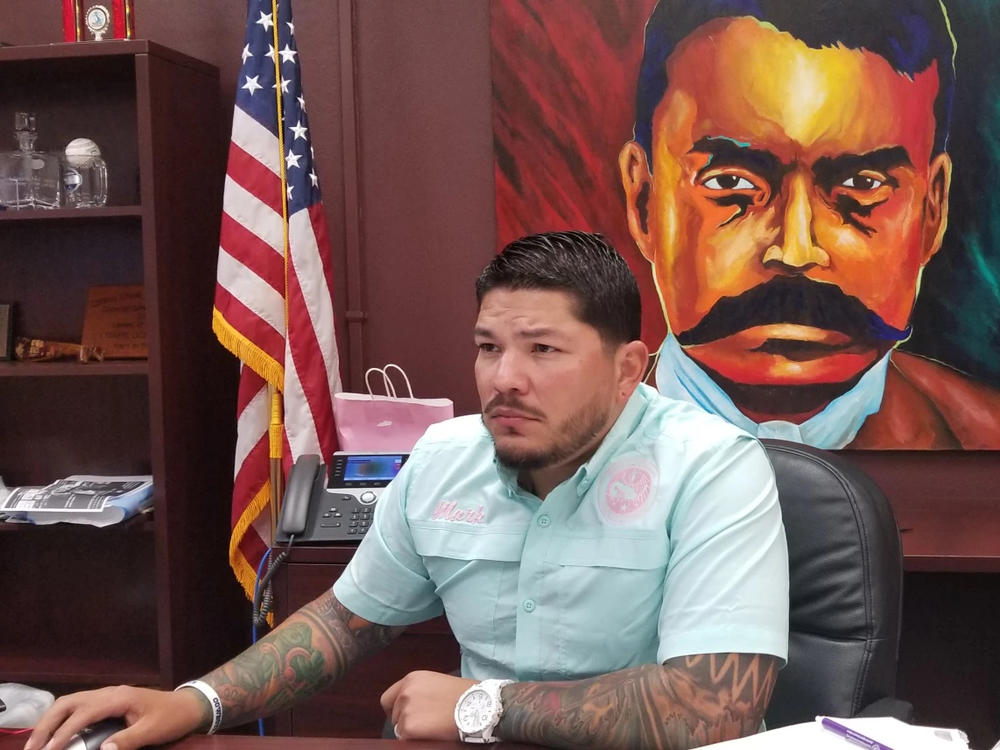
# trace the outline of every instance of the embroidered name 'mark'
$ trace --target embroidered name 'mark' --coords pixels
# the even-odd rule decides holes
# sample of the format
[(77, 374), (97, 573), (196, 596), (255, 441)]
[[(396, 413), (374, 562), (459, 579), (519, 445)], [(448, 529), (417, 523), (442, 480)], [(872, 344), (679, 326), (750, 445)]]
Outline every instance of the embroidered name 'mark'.
[(482, 504), (477, 508), (460, 508), (456, 501), (441, 500), (431, 515), (431, 520), (438, 520), (452, 522), (461, 522), (473, 524), (485, 524), (485, 509)]

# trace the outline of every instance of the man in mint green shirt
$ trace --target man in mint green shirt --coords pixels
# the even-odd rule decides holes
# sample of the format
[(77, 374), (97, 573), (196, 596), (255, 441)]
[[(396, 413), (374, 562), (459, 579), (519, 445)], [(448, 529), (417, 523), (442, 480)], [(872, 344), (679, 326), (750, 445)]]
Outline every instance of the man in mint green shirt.
[(462, 650), (462, 675), (474, 679), (558, 680), (578, 679), (691, 654), (735, 651), (787, 655), (787, 597), (784, 540), (770, 466), (759, 443), (733, 426), (689, 404), (660, 397), (651, 387), (639, 385), (593, 455), (543, 498), (521, 485), (516, 470), (496, 460), (492, 439), (479, 416), (462, 417), (433, 426), (415, 448), (401, 472), (377, 505), (374, 525), (333, 591), (338, 600), (355, 614), (382, 624), (409, 625), (445, 613)]
[(233, 724), (285, 708), (333, 681), (411, 624), (445, 612), (462, 649), (462, 676), (420, 671), (406, 676), (383, 693), (382, 704), (401, 739), (457, 739), (480, 744), (502, 739), (565, 748), (689, 748), (757, 732), (787, 648), (788, 586), (787, 556), (773, 474), (762, 445), (733, 425), (640, 385), (649, 351), (639, 339), (640, 309), (637, 285), (625, 261), (597, 235), (568, 232), (526, 237), (511, 244), (489, 264), (477, 282), (476, 379), (483, 412), (431, 427), (377, 505), (375, 523), (337, 584), (234, 660), (171, 693), (117, 687), (60, 698), (31, 734), (26, 750), (60, 750), (71, 733), (103, 715), (124, 715), (130, 726), (110, 738), (103, 750), (127, 750)]

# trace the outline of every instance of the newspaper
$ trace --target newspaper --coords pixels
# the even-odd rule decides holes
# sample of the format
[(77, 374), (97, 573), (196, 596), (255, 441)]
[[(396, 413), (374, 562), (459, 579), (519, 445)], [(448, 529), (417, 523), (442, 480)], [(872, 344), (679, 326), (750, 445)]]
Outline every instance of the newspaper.
[(120, 522), (150, 508), (152, 504), (153, 486), (151, 475), (125, 476), (72, 475), (42, 487), (12, 487), (0, 504), (0, 515), (8, 516), (7, 520), (27, 522), (42, 525), (63, 522), (89, 525), (101, 527)]

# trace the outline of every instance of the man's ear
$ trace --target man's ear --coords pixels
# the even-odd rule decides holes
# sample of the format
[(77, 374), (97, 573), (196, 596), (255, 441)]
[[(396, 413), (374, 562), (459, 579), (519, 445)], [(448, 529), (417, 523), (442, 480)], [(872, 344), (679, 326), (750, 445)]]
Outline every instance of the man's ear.
[(620, 345), (616, 356), (618, 363), (618, 395), (623, 400), (627, 400), (632, 394), (642, 379), (645, 372), (649, 356), (648, 348), (642, 341), (636, 340)]
[(941, 247), (947, 225), (950, 187), (952, 175), (952, 161), (947, 153), (943, 152), (932, 159), (929, 169), (928, 191), (924, 203), (924, 222), (922, 238), (922, 251), (921, 266), (925, 265)]
[(645, 150), (633, 139), (624, 145), (619, 155), (619, 169), (626, 200), (627, 222), (631, 235), (645, 258), (652, 263), (654, 259), (653, 246), (649, 232), (649, 204), (652, 185), (652, 178)]

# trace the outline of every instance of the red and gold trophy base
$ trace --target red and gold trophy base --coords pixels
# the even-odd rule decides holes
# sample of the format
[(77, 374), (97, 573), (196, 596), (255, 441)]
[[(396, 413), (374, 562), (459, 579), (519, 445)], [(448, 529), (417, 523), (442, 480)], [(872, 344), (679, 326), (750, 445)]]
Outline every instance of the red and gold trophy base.
[(64, 41), (78, 41), (112, 39), (130, 39), (135, 37), (133, 0), (63, 0)]

